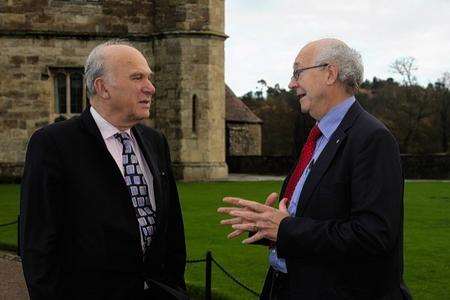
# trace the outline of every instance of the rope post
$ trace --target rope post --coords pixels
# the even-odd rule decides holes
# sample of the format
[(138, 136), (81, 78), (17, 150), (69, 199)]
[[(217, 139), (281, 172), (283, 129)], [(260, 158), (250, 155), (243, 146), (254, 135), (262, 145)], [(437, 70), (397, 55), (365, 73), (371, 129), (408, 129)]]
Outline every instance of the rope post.
[(207, 251), (206, 256), (205, 275), (205, 300), (211, 300), (211, 278), (212, 260), (212, 256), (210, 251)]

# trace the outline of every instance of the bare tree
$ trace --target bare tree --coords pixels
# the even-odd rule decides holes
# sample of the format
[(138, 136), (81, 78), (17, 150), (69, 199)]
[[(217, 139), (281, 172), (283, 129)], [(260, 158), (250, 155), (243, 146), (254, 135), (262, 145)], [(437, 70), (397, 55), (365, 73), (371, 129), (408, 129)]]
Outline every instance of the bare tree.
[(267, 92), (267, 82), (263, 79), (261, 79), (256, 83), (260, 84), (260, 89), (255, 92), (256, 97), (261, 100), (263, 99)]
[(418, 69), (415, 58), (411, 57), (403, 57), (395, 60), (390, 66), (394, 73), (396, 73), (402, 77), (403, 84), (396, 92), (391, 100), (391, 105), (389, 114), (392, 114), (391, 120), (395, 121), (393, 126), (398, 127), (400, 145), (404, 153), (408, 153), (410, 150), (411, 143), (416, 139), (419, 129), (423, 122), (432, 112), (429, 104), (430, 96), (424, 89), (417, 85), (417, 80), (414, 72)]
[(415, 58), (411, 57), (403, 57), (397, 59), (392, 63), (390, 67), (393, 72), (401, 76), (404, 84), (410, 86), (415, 85), (417, 82), (416, 76), (414, 76), (414, 72), (418, 69)]
[(442, 76), (438, 81), (439, 83), (443, 84), (443, 85), (445, 88), (450, 90), (450, 72), (444, 72)]

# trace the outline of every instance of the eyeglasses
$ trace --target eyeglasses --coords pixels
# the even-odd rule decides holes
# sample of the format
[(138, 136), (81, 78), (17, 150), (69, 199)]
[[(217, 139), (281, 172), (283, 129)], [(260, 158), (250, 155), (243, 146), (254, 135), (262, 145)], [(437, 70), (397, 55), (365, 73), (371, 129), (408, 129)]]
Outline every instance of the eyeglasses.
[(291, 80), (298, 80), (299, 77), (301, 73), (305, 71), (305, 70), (317, 68), (321, 67), (325, 67), (329, 65), (328, 63), (323, 63), (325, 64), (322, 64), (314, 66), (304, 68), (300, 68), (293, 71), (293, 76), (292, 74)]

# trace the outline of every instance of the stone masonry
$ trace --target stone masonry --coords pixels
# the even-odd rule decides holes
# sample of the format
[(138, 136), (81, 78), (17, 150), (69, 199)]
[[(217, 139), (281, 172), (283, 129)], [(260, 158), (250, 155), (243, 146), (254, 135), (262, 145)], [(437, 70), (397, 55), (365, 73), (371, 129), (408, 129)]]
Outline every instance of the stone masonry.
[(51, 72), (52, 68), (81, 68), (89, 52), (98, 44), (112, 38), (126, 38), (143, 52), (155, 74), (156, 96), (151, 113), (152, 119), (146, 122), (162, 131), (168, 138), (177, 177), (189, 180), (225, 177), (227, 173), (225, 157), (224, 42), (224, 0), (32, 0), (7, 0), (0, 3), (0, 128), (0, 176), (16, 176), (21, 173), (28, 139), (35, 130), (54, 121), (56, 116), (55, 103), (55, 81)]

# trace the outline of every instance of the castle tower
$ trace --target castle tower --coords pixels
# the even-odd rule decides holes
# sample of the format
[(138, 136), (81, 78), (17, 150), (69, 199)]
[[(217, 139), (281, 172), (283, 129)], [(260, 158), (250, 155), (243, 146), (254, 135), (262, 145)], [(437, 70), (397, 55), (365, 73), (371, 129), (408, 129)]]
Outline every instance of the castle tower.
[(87, 107), (86, 90), (84, 86), (83, 64), (90, 51), (97, 45), (112, 38), (124, 38), (130, 40), (149, 60), (150, 66), (155, 71), (156, 100), (152, 105), (152, 118), (147, 123), (163, 131), (169, 140), (176, 177), (190, 180), (226, 177), (225, 150), (224, 42), (224, 0), (126, 0), (104, 1), (79, 0), (75, 1), (10, 1), (0, 4), (0, 73), (0, 140), (7, 141), (0, 145), (0, 178), (18, 178), (22, 171), (28, 139), (36, 129), (60, 119), (78, 115)]
[(224, 31), (224, 0), (199, 0), (181, 4), (179, 0), (159, 0), (155, 2), (154, 21), (155, 38), (153, 44), (155, 83), (157, 90), (154, 106), (154, 118), (155, 126), (165, 133), (170, 145), (175, 175), (186, 180), (208, 179), (225, 177), (228, 172), (225, 160), (225, 97), (224, 74), (224, 42), (226, 38)]

